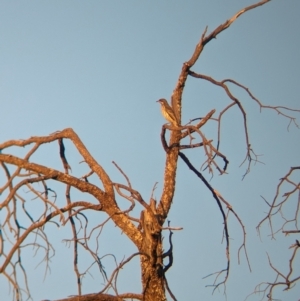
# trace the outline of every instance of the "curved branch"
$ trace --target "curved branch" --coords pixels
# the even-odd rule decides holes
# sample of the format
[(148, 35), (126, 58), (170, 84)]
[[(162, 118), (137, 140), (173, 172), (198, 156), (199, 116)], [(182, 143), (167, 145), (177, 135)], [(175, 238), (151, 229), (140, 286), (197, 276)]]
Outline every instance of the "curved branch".
[[(297, 228), (297, 219), (299, 214), (300, 192), (300, 184), (295, 183), (290, 180), (289, 178), (295, 171), (300, 170), (300, 166), (294, 166), (296, 167), (291, 167), (288, 173), (282, 178), (280, 180), (277, 186), (274, 198), (273, 199), (272, 203), (268, 203), (265, 199), (265, 201), (269, 207), (269, 210), (267, 214), (259, 223), (256, 228), (259, 234), (260, 228), (264, 222), (269, 221), (271, 232), (272, 237), (274, 238), (274, 232), (272, 224), (272, 216), (273, 216), (279, 212), (281, 212), (281, 207), (282, 209), (283, 205), (287, 203), (291, 195), (292, 195), (297, 191), (299, 191), (299, 198), (298, 200), (294, 218), (290, 221), (288, 221), (281, 227), (282, 231), (284, 226), (287, 222), (292, 222), (294, 221)], [(284, 198), (280, 201), (278, 200), (280, 196), (280, 191), (282, 187), (285, 183), (290, 183), (293, 187), (292, 191), (284, 193), (282, 196)], [(283, 214), (282, 217), (286, 220)]]
[(113, 220), (127, 235), (138, 247), (140, 245), (142, 240), (140, 232), (137, 229), (128, 218), (118, 207), (115, 201), (109, 194), (105, 193), (98, 187), (88, 182), (80, 180), (79, 179), (69, 175), (47, 167), (37, 164), (28, 162), (24, 160), (11, 155), (0, 154), (0, 161), (3, 162), (15, 165), (26, 170), (33, 171), (39, 174), (45, 175), (48, 179), (52, 179), (69, 185), (83, 192), (87, 192), (94, 196), (101, 204), (103, 209)]
[(224, 224), (224, 228), (226, 243), (226, 249), (227, 265), (226, 269), (223, 270), (217, 273), (219, 274), (225, 271), (226, 271), (226, 274), (225, 279), (217, 284), (214, 284), (214, 290), (218, 288), (220, 285), (225, 284), (229, 276), (230, 262), (230, 257), (229, 238), (229, 234), (226, 215), (225, 214), (218, 196), (215, 191), (199, 171), (197, 171), (184, 154), (180, 152), (179, 155), (181, 158), (187, 165), (202, 181), (205, 185), (211, 192), (213, 196), (217, 203), (223, 218)]

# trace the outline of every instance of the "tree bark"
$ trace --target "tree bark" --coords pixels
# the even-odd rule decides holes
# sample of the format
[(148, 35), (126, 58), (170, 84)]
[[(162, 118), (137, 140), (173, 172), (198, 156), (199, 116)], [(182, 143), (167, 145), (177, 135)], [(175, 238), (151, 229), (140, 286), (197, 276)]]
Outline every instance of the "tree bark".
[(162, 251), (161, 228), (156, 212), (155, 204), (153, 202), (149, 209), (143, 211), (141, 217), (141, 221), (143, 229), (143, 242), (141, 250), (140, 250), (142, 254), (146, 254), (149, 256), (141, 255), (141, 264), (142, 282), (144, 301), (166, 301), (165, 289), (164, 282), (164, 274), (162, 258)]

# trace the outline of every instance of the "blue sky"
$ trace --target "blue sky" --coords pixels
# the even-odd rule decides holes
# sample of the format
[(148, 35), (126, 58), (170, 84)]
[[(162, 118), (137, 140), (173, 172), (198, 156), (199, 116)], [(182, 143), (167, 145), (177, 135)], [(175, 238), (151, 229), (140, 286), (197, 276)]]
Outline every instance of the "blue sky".
[[(162, 1), (0, 1), (0, 141), (46, 135), (71, 126), (115, 182), (124, 181), (111, 162), (115, 161), (129, 176), (134, 188), (149, 200), (154, 184), (158, 182), (155, 198), (159, 199), (162, 186), (165, 155), (160, 142), (160, 129), (164, 122), (156, 100), (163, 97), (169, 100), (184, 62), (189, 59), (206, 25), (209, 32), (242, 8), (255, 2), (242, 0)], [(230, 162), (228, 174), (221, 177), (216, 174), (210, 182), (234, 207), (246, 225), (249, 257), (253, 272), (249, 272), (245, 258), (241, 255), (241, 264), (237, 265), (237, 251), (241, 241), (241, 230), (234, 219), (230, 220), (232, 268), (226, 288), (228, 300), (243, 300), (260, 281), (272, 281), (275, 277), (267, 263), (266, 250), (278, 267), (286, 270), (290, 253), (289, 247), (296, 238), (291, 236), (285, 238), (279, 233), (276, 241), (270, 239), (268, 226), (263, 227), (262, 242), (257, 236), (255, 228), (267, 209), (261, 197), (271, 200), (279, 179), (293, 166), (299, 165), (300, 146), (299, 141), (300, 131), (293, 125), (287, 130), (288, 120), (273, 111), (262, 110), (261, 114), (258, 107), (242, 90), (231, 87), (247, 111), (251, 144), (263, 163), (253, 166), (250, 174), (241, 182), (246, 166), (239, 167), (245, 156), (245, 141), (243, 134), (241, 114), (235, 108), (224, 117), (221, 151), (226, 154)], [(228, 29), (207, 45), (193, 70), (213, 77), (217, 80), (232, 78), (247, 86), (264, 104), (300, 108), (299, 93), (300, 2), (296, 0), (284, 1), (273, 1), (242, 16)], [(171, 289), (179, 300), (226, 300), (222, 290), (211, 295), (212, 290), (204, 286), (212, 283), (213, 279), (201, 279), (207, 275), (225, 267), (225, 247), (222, 241), (222, 220), (216, 204), (201, 182), (193, 176), (183, 164), (179, 162), (176, 194), (169, 218), (174, 226), (182, 226), (184, 230), (174, 234), (174, 265), (167, 275)], [(68, 235), (68, 229), (48, 229), (57, 244), (57, 254), (52, 260), (52, 273), (43, 281), (44, 269), (40, 266), (32, 270), (30, 283), (34, 300), (62, 298), (76, 293), (75, 278), (67, 274), (68, 267), (72, 271), (70, 251), (60, 238)], [(182, 123), (205, 115), (212, 109), (221, 110), (229, 101), (219, 88), (195, 79), (189, 79), (184, 90)], [(135, 248), (113, 226), (101, 238), (101, 256), (108, 252), (115, 252), (119, 262)], [(120, 291), (140, 291), (137, 259), (119, 279)], [(55, 166), (58, 161), (56, 148), (49, 147), (35, 157), (39, 163)], [(83, 283), (83, 293), (98, 292), (102, 283), (96, 270), (93, 278), (87, 274)], [(290, 292), (278, 291), (278, 300), (299, 300), (300, 292), (298, 285)], [(84, 169), (78, 165), (80, 158), (67, 142), (67, 158), (74, 166), (78, 166), (78, 177)], [(204, 161), (201, 151), (187, 151), (198, 169)], [(38, 260), (28, 251), (29, 270), (37, 265)], [(212, 126), (205, 134), (216, 140)], [(0, 288), (7, 292), (4, 278), (0, 278)], [(95, 224), (105, 217), (92, 216)], [(113, 266), (110, 258), (105, 264), (108, 270)], [(252, 296), (247, 300), (260, 300), (260, 296)]]

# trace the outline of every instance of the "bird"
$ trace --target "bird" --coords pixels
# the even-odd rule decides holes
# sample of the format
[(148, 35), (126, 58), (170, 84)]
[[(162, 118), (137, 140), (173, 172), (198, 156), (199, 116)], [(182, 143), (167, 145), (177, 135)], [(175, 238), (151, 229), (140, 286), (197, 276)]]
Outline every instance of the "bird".
[(156, 102), (159, 102), (161, 106), (161, 110), (162, 114), (166, 120), (170, 122), (171, 124), (175, 126), (179, 126), (179, 123), (172, 108), (171, 108), (166, 99), (160, 99)]

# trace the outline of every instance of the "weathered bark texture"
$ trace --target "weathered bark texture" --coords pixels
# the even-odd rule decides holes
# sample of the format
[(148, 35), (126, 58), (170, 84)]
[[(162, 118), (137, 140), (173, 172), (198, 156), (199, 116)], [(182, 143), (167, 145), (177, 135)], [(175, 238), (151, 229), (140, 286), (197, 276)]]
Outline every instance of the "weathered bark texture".
[(166, 300), (164, 284), (164, 274), (162, 258), (161, 226), (159, 223), (159, 219), (156, 213), (155, 202), (152, 200), (148, 209), (143, 211), (141, 215), (141, 222), (143, 230), (143, 243), (140, 251), (142, 254), (146, 254), (149, 256), (142, 255), (141, 258), (142, 283), (144, 299), (145, 301), (158, 300), (162, 301)]

